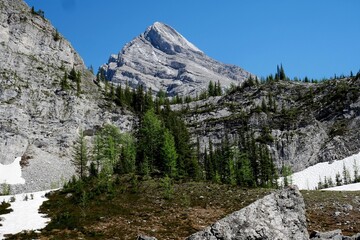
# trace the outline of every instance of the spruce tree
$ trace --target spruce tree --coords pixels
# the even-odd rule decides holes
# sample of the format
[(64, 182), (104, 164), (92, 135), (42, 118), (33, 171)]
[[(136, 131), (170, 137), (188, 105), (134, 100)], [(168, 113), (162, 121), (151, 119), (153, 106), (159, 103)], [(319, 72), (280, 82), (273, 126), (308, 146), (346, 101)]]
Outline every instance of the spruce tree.
[(210, 81), (208, 87), (208, 96), (214, 96), (215, 95), (214, 92), (215, 94), (215, 90), (214, 83), (211, 81)]
[(79, 135), (75, 142), (74, 143), (73, 149), (71, 162), (73, 163), (76, 169), (76, 172), (81, 179), (85, 177), (86, 177), (87, 172), (88, 154), (87, 144), (83, 131), (80, 131)]

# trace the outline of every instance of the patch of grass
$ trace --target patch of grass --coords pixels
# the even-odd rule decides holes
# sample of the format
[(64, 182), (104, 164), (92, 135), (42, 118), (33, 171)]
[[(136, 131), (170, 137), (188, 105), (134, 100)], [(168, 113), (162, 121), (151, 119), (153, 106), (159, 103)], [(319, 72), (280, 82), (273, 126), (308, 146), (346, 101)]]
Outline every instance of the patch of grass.
[[(221, 185), (204, 182), (174, 182), (172, 186), (173, 190), (170, 198), (164, 197), (164, 187), (161, 179), (151, 179), (138, 182), (137, 191), (133, 191), (133, 184), (130, 177), (122, 177), (115, 186), (111, 196), (107, 194), (91, 194), (95, 189), (87, 189), (87, 200), (85, 205), (75, 192), (57, 192), (49, 196), (50, 200), (45, 202), (41, 207), (41, 212), (48, 214), (52, 219), (49, 225), (35, 238), (46, 239), (135, 239), (140, 234), (152, 236), (162, 239), (183, 239), (231, 213), (248, 205), (272, 191), (268, 189), (250, 189), (227, 185)], [(9, 239), (21, 239), (22, 234), (18, 234)]]

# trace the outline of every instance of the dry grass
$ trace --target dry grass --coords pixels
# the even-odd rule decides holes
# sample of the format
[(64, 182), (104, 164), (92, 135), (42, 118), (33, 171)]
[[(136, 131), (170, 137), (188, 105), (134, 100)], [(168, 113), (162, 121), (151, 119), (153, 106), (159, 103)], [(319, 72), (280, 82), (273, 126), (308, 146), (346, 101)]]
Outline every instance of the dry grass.
[(306, 215), (308, 222), (308, 229), (310, 233), (314, 230), (319, 231), (328, 231), (337, 229), (341, 229), (344, 235), (350, 236), (360, 232), (360, 192), (343, 192), (321, 191), (302, 191), (306, 206)]

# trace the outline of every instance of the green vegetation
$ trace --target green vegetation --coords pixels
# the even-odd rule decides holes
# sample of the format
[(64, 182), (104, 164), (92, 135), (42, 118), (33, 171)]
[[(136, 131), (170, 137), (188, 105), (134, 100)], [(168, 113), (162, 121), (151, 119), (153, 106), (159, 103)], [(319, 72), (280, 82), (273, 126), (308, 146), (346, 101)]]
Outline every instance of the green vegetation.
[(0, 195), (10, 195), (11, 191), (11, 187), (9, 183), (8, 185), (6, 182), (1, 184), (2, 191)]
[[(3, 201), (2, 203), (1, 201), (0, 208), (0, 215), (7, 214), (13, 211), (10, 207), (11, 205), (10, 203)], [(1, 223), (0, 225), (1, 227)]]
[(40, 9), (37, 11), (36, 12), (34, 6), (32, 6), (31, 11), (31, 12), (33, 15), (37, 15), (43, 18), (45, 18), (45, 12), (44, 11)]
[(42, 205), (40, 211), (50, 216), (52, 220), (45, 229), (38, 233), (33, 232), (18, 234), (8, 239), (112, 239), (116, 238), (123, 239), (135, 239), (140, 234), (153, 236), (159, 239), (182, 239), (200, 230), (204, 227), (225, 216), (248, 205), (271, 192), (272, 190), (259, 188), (251, 189), (236, 186), (212, 184), (213, 183), (187, 181), (183, 182), (168, 178), (157, 178), (145, 179), (139, 176), (135, 178), (131, 174), (115, 178), (110, 192), (103, 188), (98, 188), (94, 178), (88, 178), (69, 184), (61, 191), (49, 195), (49, 200)]
[(54, 35), (53, 33), (53, 37), (54, 41), (59, 41), (60, 39), (60, 35), (57, 29), (56, 28)]
[[(72, 89), (76, 90), (76, 95), (78, 96), (82, 93), (81, 86), (81, 75), (80, 71), (76, 71), (73, 67), (69, 73), (69, 74), (65, 71), (63, 76), (60, 81), (60, 89), (63, 91), (67, 91)], [(68, 81), (69, 79), (70, 81), (70, 82)], [(75, 83), (75, 87), (74, 85)]]

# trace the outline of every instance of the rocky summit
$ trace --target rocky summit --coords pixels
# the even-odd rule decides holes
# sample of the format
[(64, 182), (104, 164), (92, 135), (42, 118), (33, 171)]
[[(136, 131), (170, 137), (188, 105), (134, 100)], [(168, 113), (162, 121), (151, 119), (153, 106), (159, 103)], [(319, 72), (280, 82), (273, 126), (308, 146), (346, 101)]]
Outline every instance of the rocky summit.
[(232, 65), (223, 64), (209, 57), (187, 40), (179, 33), (168, 25), (156, 21), (152, 26), (148, 27), (146, 31), (126, 45), (118, 54), (113, 55), (109, 58), (108, 63), (102, 66), (106, 76), (107, 80), (124, 85), (128, 84), (135, 89), (139, 85), (143, 85), (145, 89), (151, 89), (155, 94), (161, 90), (165, 92), (170, 96), (180, 95), (181, 96), (189, 95), (194, 96), (202, 91), (206, 90), (210, 81), (216, 82), (220, 81), (222, 88), (228, 88), (231, 84), (238, 85), (248, 78), (251, 74), (239, 67)]

